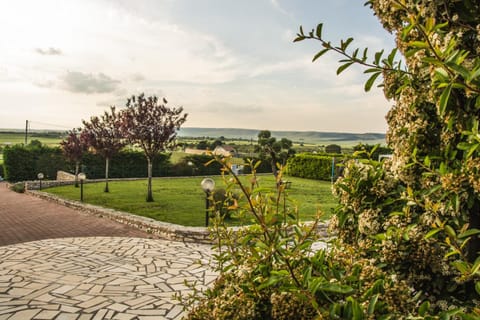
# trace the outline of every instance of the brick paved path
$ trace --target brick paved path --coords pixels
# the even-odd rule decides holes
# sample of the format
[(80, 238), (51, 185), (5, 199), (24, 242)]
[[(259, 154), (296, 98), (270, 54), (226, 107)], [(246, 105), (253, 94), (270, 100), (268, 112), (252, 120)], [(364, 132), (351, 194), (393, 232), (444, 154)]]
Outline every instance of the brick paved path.
[(193, 292), (183, 282), (195, 283), (198, 290), (204, 289), (214, 281), (216, 274), (208, 266), (212, 252), (209, 245), (178, 242), (155, 239), (146, 239), (149, 235), (143, 232), (109, 220), (95, 217), (25, 194), (18, 194), (8, 190), (4, 183), (0, 183), (0, 320), (30, 320), (43, 319), (66, 320), (93, 320), (102, 319), (125, 320), (181, 319), (183, 312), (180, 303), (172, 298), (175, 293), (186, 295)]
[(0, 246), (5, 245), (30, 241), (55, 238), (98, 236), (119, 236), (149, 238), (150, 235), (142, 231), (110, 220), (92, 216), (77, 211), (73, 209), (25, 194), (16, 193), (8, 189), (5, 182), (0, 182)]
[(196, 282), (196, 289), (203, 289), (216, 278), (215, 274), (207, 268), (210, 254), (209, 247), (205, 245), (150, 239), (132, 238), (90, 237), (45, 240), (0, 247), (0, 320), (66, 319), (81, 320), (113, 319), (118, 320), (139, 320), (178, 319), (182, 317), (184, 311), (178, 301), (172, 299), (174, 293), (188, 294), (193, 292), (186, 286), (183, 281)]

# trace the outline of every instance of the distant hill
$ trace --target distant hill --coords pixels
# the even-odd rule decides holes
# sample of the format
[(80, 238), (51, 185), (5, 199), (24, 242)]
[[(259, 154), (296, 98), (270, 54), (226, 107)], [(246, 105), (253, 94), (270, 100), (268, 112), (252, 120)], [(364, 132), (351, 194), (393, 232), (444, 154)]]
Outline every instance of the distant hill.
[[(385, 134), (381, 133), (352, 133), (330, 132), (304, 131), (271, 131), (273, 136), (277, 138), (287, 138), (297, 143), (314, 144), (320, 145), (335, 144), (343, 146), (353, 146), (359, 143), (370, 144), (385, 144)], [(229, 139), (242, 139), (249, 140), (251, 139), (256, 140), (260, 130), (233, 128), (201, 128), (183, 127), (179, 132), (179, 137), (204, 137), (217, 138), (222, 136)], [(20, 143), (24, 141), (24, 132), (20, 129), (0, 129), (0, 144), (7, 142)], [(56, 139), (60, 141), (66, 132), (55, 130), (31, 130), (29, 133), (29, 140), (44, 138)]]
[[(385, 144), (385, 134), (381, 133), (351, 133), (329, 132), (305, 131), (271, 131), (273, 136), (279, 138), (287, 138), (295, 142), (299, 142), (317, 144), (326, 144), (335, 143), (341, 145), (355, 145), (361, 142), (367, 144)], [(179, 136), (182, 137), (205, 137), (216, 138), (221, 136), (228, 138), (252, 139), (256, 140), (258, 134), (261, 130), (232, 128), (197, 128), (185, 127), (180, 129)]]

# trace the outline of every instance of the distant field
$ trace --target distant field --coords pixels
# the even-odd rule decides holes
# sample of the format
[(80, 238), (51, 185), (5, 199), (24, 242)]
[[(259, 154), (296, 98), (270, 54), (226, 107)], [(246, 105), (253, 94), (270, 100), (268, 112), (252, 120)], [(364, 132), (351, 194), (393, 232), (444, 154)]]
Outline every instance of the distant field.
[[(10, 145), (21, 144), (25, 143), (25, 134), (23, 133), (0, 132), (0, 146)], [(29, 143), (33, 140), (39, 140), (43, 144), (50, 146), (57, 146), (62, 139), (60, 133), (55, 136), (47, 136), (40, 134), (33, 133), (27, 136), (27, 143)]]
[[(350, 147), (356, 145), (361, 142), (365, 144), (385, 144), (385, 133), (353, 133), (331, 132), (309, 131), (271, 131), (272, 135), (277, 138), (287, 138), (297, 143), (314, 144), (320, 145), (337, 144), (343, 147)], [(246, 141), (250, 141), (250, 139), (256, 139), (260, 130), (228, 128), (197, 128), (185, 127), (180, 130), (179, 137), (208, 137), (212, 138), (222, 136), (228, 139), (233, 138), (241, 138)]]
[[(189, 226), (203, 226), (205, 217), (205, 196), (200, 187), (200, 183), (203, 177), (192, 177), (190, 178), (156, 178), (153, 182), (153, 194), (155, 202), (145, 202), (146, 190), (146, 180), (123, 182), (110, 182), (110, 193), (103, 193), (104, 183), (84, 184), (84, 202), (128, 212), (162, 221)], [(288, 192), (289, 198), (298, 205), (301, 220), (312, 220), (319, 209), (325, 214), (324, 218), (328, 218), (332, 208), (336, 206), (336, 201), (332, 195), (330, 182), (288, 177), (292, 184)], [(45, 189), (46, 192), (50, 192), (69, 199), (79, 200), (79, 189), (72, 186)], [(263, 175), (259, 177), (261, 186), (275, 189), (273, 175)], [(232, 225), (241, 225), (249, 222), (241, 219), (235, 218), (228, 222)], [(220, 177), (213, 177), (216, 182), (217, 188), (221, 188), (223, 184)], [(241, 177), (248, 184), (248, 177)]]

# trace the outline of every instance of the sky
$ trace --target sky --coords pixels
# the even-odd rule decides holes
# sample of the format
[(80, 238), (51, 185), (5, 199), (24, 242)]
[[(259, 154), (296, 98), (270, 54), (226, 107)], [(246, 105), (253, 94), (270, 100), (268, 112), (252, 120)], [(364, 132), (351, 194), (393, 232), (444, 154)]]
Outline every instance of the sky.
[(81, 121), (101, 114), (111, 106), (124, 108), (128, 97), (142, 93), (166, 98), (170, 107), (183, 107), (188, 116), (185, 127), (232, 128), (301, 131), (370, 132), (386, 132), (385, 116), (392, 104), (377, 87), (367, 94), (362, 90), (367, 78), (359, 67), (353, 67), (336, 77), (339, 56), (329, 53), (312, 64), (312, 56), (322, 48), (317, 40), (292, 43), (301, 24), (308, 31), (322, 21), (324, 37), (334, 43), (349, 37), (356, 38), (352, 46), (371, 47), (370, 52), (394, 47), (393, 37), (384, 30), (369, 8), (363, 6), (363, 0), (84, 0), (0, 0), (0, 128), (23, 128), (29, 119), (31, 129), (54, 129), (67, 130), (81, 125)]

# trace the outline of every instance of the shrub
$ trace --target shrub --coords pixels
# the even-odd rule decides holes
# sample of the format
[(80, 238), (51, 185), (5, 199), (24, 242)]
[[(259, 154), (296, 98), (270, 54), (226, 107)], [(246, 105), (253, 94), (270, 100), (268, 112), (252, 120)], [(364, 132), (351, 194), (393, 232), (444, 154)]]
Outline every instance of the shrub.
[[(245, 163), (253, 163), (257, 164), (257, 168), (255, 170), (256, 173), (272, 173), (271, 163), (270, 158), (263, 159), (246, 157), (244, 160)], [(244, 174), (248, 174), (252, 173), (252, 167), (248, 165), (245, 165), (243, 171)]]
[(328, 153), (340, 154), (341, 152), (341, 146), (334, 144), (330, 144), (325, 147), (325, 152)]
[[(122, 150), (110, 159), (109, 177), (114, 178), (124, 178), (147, 177), (147, 161), (143, 153), (139, 151)], [(100, 179), (105, 177), (105, 161), (103, 157), (99, 155), (90, 153), (86, 153), (83, 157), (81, 166), (81, 170), (86, 174), (88, 178), (95, 179)], [(170, 156), (167, 154), (158, 154), (153, 161), (153, 176), (167, 176), (170, 170), (169, 161)], [(69, 171), (74, 172), (74, 163), (70, 163), (69, 167)]]
[[(335, 188), (342, 202), (333, 221), (338, 230), (339, 244), (352, 247), (353, 251), (377, 265), (404, 289), (411, 294), (399, 300), (381, 293), (391, 309), (388, 318), (431, 319), (480, 319), (480, 313), (480, 204), (480, 137), (479, 133), (480, 69), (480, 28), (480, 2), (469, 0), (459, 1), (371, 0), (367, 2), (388, 31), (395, 35), (397, 47), (385, 56), (382, 51), (376, 53), (373, 62), (369, 62), (362, 48), (348, 48), (354, 39), (342, 40), (339, 47), (322, 38), (322, 24), (308, 34), (301, 29), (295, 41), (314, 39), (320, 42), (321, 50), (315, 55), (314, 60), (328, 51), (335, 51), (343, 56), (338, 74), (353, 64), (362, 64), (370, 77), (365, 84), (365, 91), (370, 90), (380, 75), (385, 96), (395, 103), (387, 115), (388, 125), (387, 142), (393, 149), (393, 159), (384, 162), (348, 163), (344, 177), (338, 181)], [(387, 289), (387, 283), (382, 283), (383, 290)], [(366, 283), (358, 289), (364, 290)], [(363, 57), (357, 54), (363, 51)]]
[(183, 158), (183, 162), (188, 165), (189, 161), (192, 165), (190, 169), (191, 171), (193, 166), (196, 175), (217, 175), (221, 174), (221, 168), (222, 166), (218, 163), (212, 163), (209, 165), (205, 165), (208, 163), (214, 158), (210, 155), (189, 155)]
[[(225, 170), (229, 173), (223, 176), (227, 191), (237, 185), (244, 191), (240, 197), (247, 199), (247, 206), (239, 208), (242, 213), (252, 218), (256, 224), (242, 229), (235, 233), (226, 227), (219, 215), (214, 221), (213, 233), (219, 253), (214, 256), (220, 275), (211, 288), (201, 294), (192, 285), (193, 293), (187, 297), (178, 297), (185, 305), (191, 308), (186, 319), (240, 319), (244, 320), (277, 319), (366, 319), (388, 318), (386, 314), (399, 319), (415, 302), (410, 299), (411, 292), (402, 279), (393, 278), (382, 270), (381, 266), (363, 257), (351, 245), (332, 243), (331, 249), (314, 250), (312, 246), (318, 239), (316, 232), (318, 219), (311, 225), (306, 225), (300, 222), (289, 204), (288, 197), (283, 186), (268, 188), (258, 186), (255, 170), (253, 169), (250, 186), (243, 185), (225, 163)], [(283, 179), (281, 170), (277, 179)]]
[(234, 208), (236, 203), (238, 199), (238, 195), (228, 192), (223, 188), (216, 188), (213, 192), (212, 198), (214, 202), (214, 213), (213, 217), (217, 214), (221, 216), (222, 218), (226, 219), (230, 219), (232, 214), (237, 210)]
[(19, 182), (10, 186), (10, 189), (15, 192), (20, 193), (24, 193), (25, 191), (25, 183), (21, 182)]
[[(44, 173), (46, 179), (55, 179), (57, 170), (74, 172), (75, 164), (67, 161), (63, 155), (60, 148), (51, 148), (44, 146), (35, 145), (25, 147), (22, 145), (17, 145), (6, 147), (4, 151), (4, 162), (5, 178), (9, 181), (16, 181), (35, 180), (38, 173), (40, 172)], [(124, 150), (115, 155), (111, 160), (110, 173), (110, 177), (117, 178), (147, 177), (147, 160), (142, 152)], [(86, 153), (83, 158), (81, 166), (81, 171), (85, 172), (89, 179), (100, 179), (104, 177), (105, 173), (105, 162), (101, 155)], [(153, 176), (166, 176), (169, 172), (169, 154), (160, 154), (155, 157), (153, 165)]]
[(4, 161), (5, 179), (12, 182), (19, 181), (31, 180), (35, 179), (37, 172), (36, 173), (35, 157), (32, 153), (32, 151), (26, 148), (22, 145), (15, 145), (11, 146), (7, 146), (4, 151), (3, 158), (4, 156)]
[[(332, 179), (332, 173), (333, 157), (329, 156), (323, 156), (304, 154), (300, 154), (287, 160), (287, 169), (286, 173), (292, 176), (304, 178), (328, 181)], [(342, 168), (340, 161), (342, 161), (343, 157), (339, 158), (335, 157), (335, 161), (334, 180), (341, 174)]]

